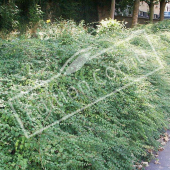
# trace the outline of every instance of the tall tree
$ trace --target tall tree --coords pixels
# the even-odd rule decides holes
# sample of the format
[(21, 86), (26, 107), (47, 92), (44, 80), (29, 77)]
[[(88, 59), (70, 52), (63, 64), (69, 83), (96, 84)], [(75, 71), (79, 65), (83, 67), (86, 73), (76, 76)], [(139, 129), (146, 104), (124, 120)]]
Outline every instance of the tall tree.
[(115, 0), (112, 0), (111, 3), (111, 7), (110, 18), (113, 19), (114, 19), (115, 11)]
[(149, 8), (149, 18), (151, 22), (153, 22), (154, 16), (154, 7), (157, 3), (158, 5), (159, 0), (143, 0), (148, 4)]
[(132, 26), (133, 28), (136, 24), (137, 26), (138, 18), (139, 10), (140, 0), (136, 0), (134, 1), (133, 10), (132, 22)]
[(160, 0), (160, 21), (164, 20), (164, 13), (166, 4), (166, 0)]
[(154, 5), (154, 0), (150, 0), (149, 7), (149, 18), (151, 22), (153, 22), (154, 16), (154, 7), (155, 3)]

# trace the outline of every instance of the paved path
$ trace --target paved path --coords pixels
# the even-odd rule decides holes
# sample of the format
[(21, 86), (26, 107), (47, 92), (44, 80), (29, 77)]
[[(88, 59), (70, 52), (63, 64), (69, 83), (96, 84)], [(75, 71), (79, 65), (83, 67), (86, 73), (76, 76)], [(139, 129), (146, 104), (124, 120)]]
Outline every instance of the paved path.
[[(159, 159), (159, 163), (161, 164), (154, 164), (155, 160), (152, 160), (150, 164), (148, 165), (150, 166), (145, 169), (148, 170), (170, 170), (170, 141), (169, 141), (166, 146), (165, 146), (163, 151), (159, 152), (159, 155), (157, 159)], [(170, 134), (170, 130), (166, 133)]]

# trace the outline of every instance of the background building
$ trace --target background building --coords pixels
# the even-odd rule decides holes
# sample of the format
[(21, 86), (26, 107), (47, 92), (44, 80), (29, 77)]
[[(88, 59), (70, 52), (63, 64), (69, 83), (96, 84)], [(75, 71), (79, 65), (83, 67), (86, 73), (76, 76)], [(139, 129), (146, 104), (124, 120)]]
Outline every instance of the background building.
[(170, 3), (167, 3), (165, 9), (164, 18), (166, 19), (170, 19)]
[[(139, 13), (139, 17), (149, 18), (149, 7), (147, 3), (143, 1), (141, 3), (140, 1)], [(154, 6), (154, 19), (155, 19), (159, 18), (160, 8), (160, 4), (158, 4)]]
[(165, 8), (165, 12), (170, 12), (170, 3), (167, 3)]

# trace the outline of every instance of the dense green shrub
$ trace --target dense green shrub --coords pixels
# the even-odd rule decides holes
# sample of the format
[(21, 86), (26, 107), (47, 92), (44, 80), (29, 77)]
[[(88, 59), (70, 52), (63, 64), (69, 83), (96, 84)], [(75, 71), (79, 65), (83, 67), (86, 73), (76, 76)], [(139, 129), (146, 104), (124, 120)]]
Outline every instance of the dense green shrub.
[(164, 21), (156, 23), (157, 24), (152, 25), (152, 28), (153, 32), (161, 31), (165, 31), (170, 29), (170, 21), (168, 20), (164, 20)]
[(13, 3), (9, 3), (5, 5), (1, 5), (0, 8), (0, 25), (1, 29), (10, 31), (18, 28), (19, 24), (20, 15), (19, 17), (19, 15), (20, 11), (17, 6)]
[(142, 29), (146, 29), (144, 30), (149, 33), (153, 33), (168, 31), (170, 28), (170, 20), (163, 20), (163, 21), (152, 24), (142, 25), (139, 26), (139, 29), (144, 28)]
[[(97, 1), (85, 0), (87, 1), (81, 0), (72, 0), (68, 1), (60, 0), (50, 0), (32, 1), (22, 0), (12, 1), (2, 0), (4, 1), (0, 1), (0, 30), (2, 30), (2, 28), (7, 29), (7, 31), (12, 31), (10, 30), (14, 28), (14, 29), (18, 28), (18, 23), (19, 25), (19, 30), (20, 32), (24, 32), (26, 30), (26, 26), (28, 26), (29, 22), (36, 23), (43, 18), (43, 20), (47, 20), (50, 19), (51, 21), (55, 21), (56, 17), (58, 19), (61, 17), (65, 19), (71, 19), (78, 23), (82, 20), (85, 20), (86, 23), (97, 22), (98, 20), (98, 3)], [(42, 17), (42, 13), (43, 11), (43, 15)]]
[(29, 12), (29, 21), (34, 24), (38, 23), (42, 18), (43, 13), (40, 6), (36, 4), (31, 6), (30, 5)]
[[(61, 169), (76, 170), (83, 169), (102, 170), (113, 169), (117, 170), (122, 169), (130, 170), (133, 169), (133, 165), (151, 156), (148, 150), (153, 149), (157, 150), (160, 145), (157, 140), (164, 131), (168, 124), (169, 110), (169, 79), (170, 71), (169, 66), (170, 62), (168, 44), (169, 46), (169, 39), (164, 37), (170, 37), (170, 32), (165, 32), (154, 34), (150, 34), (151, 40), (155, 47), (165, 68), (138, 82), (133, 83), (131, 82), (142, 74), (146, 74), (156, 68), (158, 63), (155, 60), (153, 52), (151, 48), (143, 35), (137, 36), (130, 41), (118, 44), (118, 40), (122, 41), (129, 37), (131, 31), (124, 31), (121, 35), (113, 36), (105, 34), (94, 36), (88, 33), (82, 22), (78, 27), (73, 21), (63, 21), (52, 24), (47, 24), (43, 23), (43, 28), (38, 31), (39, 38), (35, 39), (24, 38), (7, 40), (0, 40), (0, 65), (4, 65), (0, 69), (1, 84), (0, 96), (0, 168), (9, 170), (12, 169), (28, 169), (32, 170), (47, 169), (57, 170)], [(93, 56), (107, 48), (111, 49), (88, 61), (87, 61), (81, 69), (78, 69), (72, 74), (51, 80), (47, 86), (36, 89), (32, 95), (39, 96), (46, 101), (53, 101), (54, 105), (58, 105), (52, 94), (58, 95), (60, 104), (58, 110), (53, 110), (50, 116), (44, 111), (42, 117), (37, 117), (40, 123), (47, 125), (57, 120), (81, 107), (93, 102), (100, 97), (108, 94), (128, 83), (132, 83), (129, 87), (123, 89), (103, 100), (86, 109), (64, 121), (28, 139), (24, 135), (20, 127), (8, 102), (9, 99), (22, 91), (26, 91), (30, 88), (54, 76), (56, 76), (67, 60), (79, 51), (85, 49)], [(33, 132), (39, 124), (29, 124), (30, 120), (22, 109), (21, 103), (16, 103), (15, 108), (29, 132)], [(70, 101), (60, 105), (65, 101), (60, 92), (66, 92), (70, 86), (76, 87), (79, 93), (77, 100), (67, 99)], [(134, 49), (136, 53), (144, 51), (150, 56), (146, 65), (139, 65), (136, 60), (129, 60), (135, 58)], [(106, 76), (106, 67), (114, 67), (128, 57), (128, 60), (120, 66), (121, 71), (117, 70), (116, 79), (111, 79), (114, 77), (113, 70), (108, 71), (109, 79)], [(29, 95), (26, 99), (22, 97), (22, 102), (35, 106), (41, 102), (34, 100)], [(90, 87), (91, 91), (83, 83), (84, 95), (78, 85), (79, 81), (86, 81)], [(93, 75), (94, 71), (100, 84), (95, 84)], [(74, 62), (71, 59), (63, 72)], [(36, 109), (33, 116), (39, 116)], [(74, 91), (69, 94), (76, 98)], [(122, 79), (127, 76), (129, 79)], [(96, 72), (98, 68), (101, 72)], [(46, 90), (50, 93), (45, 94)]]
[(111, 19), (106, 19), (101, 21), (99, 26), (98, 27), (98, 31), (96, 31), (100, 34), (107, 34), (117, 32), (123, 31), (122, 30), (125, 26), (124, 24), (119, 21)]

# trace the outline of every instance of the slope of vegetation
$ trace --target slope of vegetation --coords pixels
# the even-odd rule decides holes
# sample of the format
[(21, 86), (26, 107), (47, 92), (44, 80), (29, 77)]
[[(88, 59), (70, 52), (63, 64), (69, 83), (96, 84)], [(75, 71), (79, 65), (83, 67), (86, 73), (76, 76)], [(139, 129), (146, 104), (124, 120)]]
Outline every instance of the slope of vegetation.
[[(158, 149), (160, 145), (158, 139), (168, 126), (169, 120), (170, 69), (169, 65), (170, 41), (169, 20), (155, 25), (149, 25), (142, 28), (146, 33), (140, 31), (141, 27), (134, 30), (125, 30), (120, 25), (116, 23), (116, 29), (112, 29), (112, 23), (109, 23), (110, 27), (101, 26), (97, 31), (93, 32), (89, 29), (84, 28), (83, 24), (77, 26), (71, 21), (63, 21), (52, 25), (45, 24), (42, 29), (38, 30), (38, 38), (28, 38), (26, 34), (19, 38), (13, 37), (12, 36), (5, 40), (0, 39), (0, 124), (0, 169), (28, 169), (32, 170), (47, 169), (61, 170), (84, 169), (102, 170), (111, 169), (122, 169), (131, 170), (136, 163), (147, 160), (152, 156), (150, 151)], [(74, 55), (79, 57), (78, 52), (87, 54), (90, 56), (98, 55), (92, 59), (87, 61), (81, 69), (72, 70), (72, 74), (63, 75), (58, 78), (54, 78), (59, 72), (68, 59)], [(87, 105), (96, 101), (102, 97), (114, 92), (113, 95), (108, 96), (102, 100), (59, 123), (30, 138), (26, 138), (21, 128), (14, 115), (15, 110), (23, 122), (29, 136), (42, 127), (47, 126), (57, 120)], [(52, 78), (48, 83), (34, 89), (31, 94), (27, 94), (20, 97), (19, 101), (12, 101), (14, 109), (13, 111), (8, 101), (21, 92), (24, 92)], [(32, 106), (31, 114), (27, 114), (27, 105)], [(69, 66), (74, 61), (69, 61), (67, 67), (63, 72), (67, 73)], [(46, 107), (43, 105), (39, 106), (39, 110), (35, 107), (45, 100)], [(158, 61), (152, 47), (155, 48), (160, 60)], [(152, 72), (159, 68), (161, 61), (163, 68), (156, 72)], [(78, 83), (84, 81), (88, 83), (82, 83), (81, 89)], [(148, 74), (148, 78), (143, 76)], [(123, 88), (128, 84), (127, 88)], [(136, 56), (139, 57), (137, 61)]]

